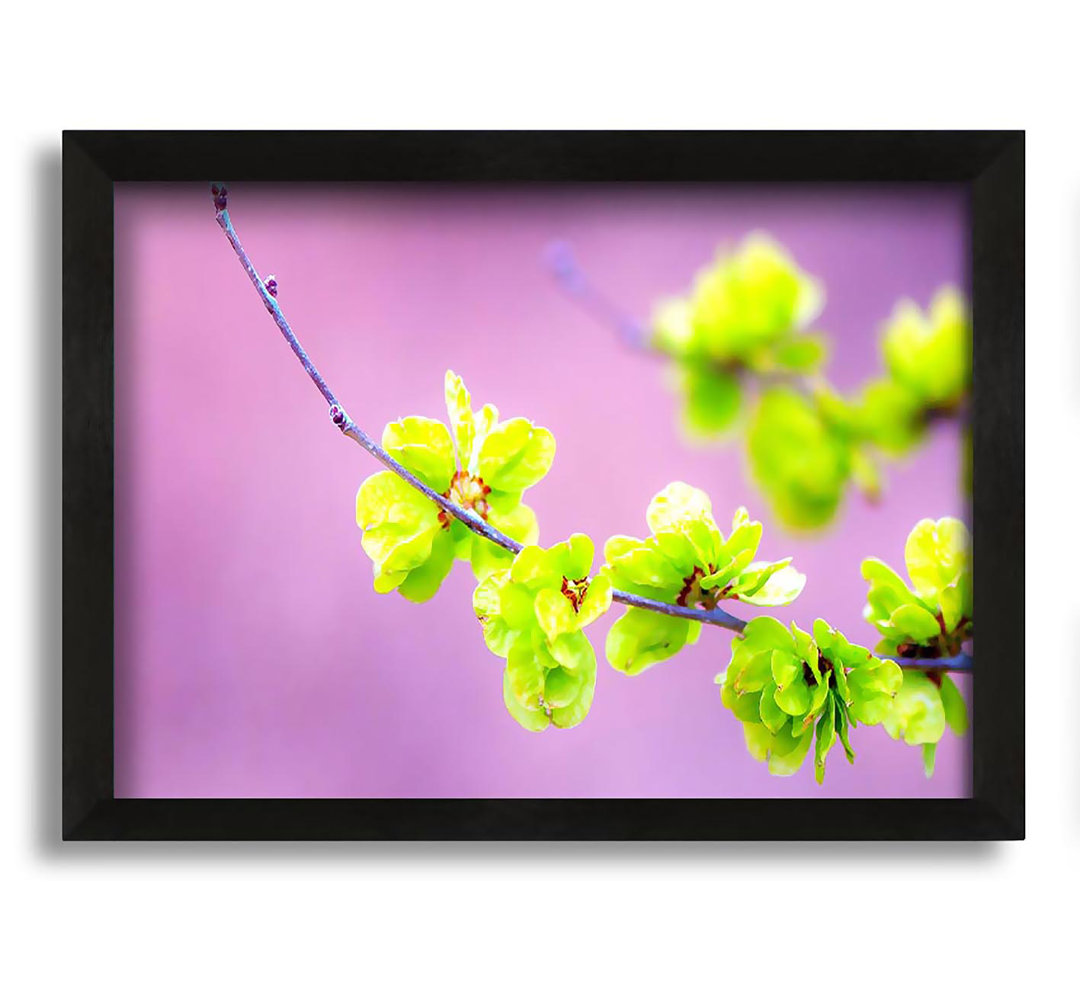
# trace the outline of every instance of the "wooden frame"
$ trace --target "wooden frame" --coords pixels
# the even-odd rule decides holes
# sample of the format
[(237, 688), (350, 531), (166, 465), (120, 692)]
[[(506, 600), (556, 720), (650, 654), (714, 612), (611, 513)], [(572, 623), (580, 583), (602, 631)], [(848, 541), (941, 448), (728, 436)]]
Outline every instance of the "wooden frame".
[[(67, 132), (63, 144), (63, 832), (64, 839), (705, 839), (1019, 839), (1024, 832), (1023, 541), (1023, 441), (1024, 135), (1017, 132), (438, 132)], [(971, 799), (959, 800), (523, 800), (117, 800), (113, 793), (113, 184), (118, 181), (214, 180), (519, 182), (542, 181), (724, 182), (729, 181), (968, 182), (971, 193), (971, 281), (974, 316), (974, 498), (975, 592), (980, 624)]]

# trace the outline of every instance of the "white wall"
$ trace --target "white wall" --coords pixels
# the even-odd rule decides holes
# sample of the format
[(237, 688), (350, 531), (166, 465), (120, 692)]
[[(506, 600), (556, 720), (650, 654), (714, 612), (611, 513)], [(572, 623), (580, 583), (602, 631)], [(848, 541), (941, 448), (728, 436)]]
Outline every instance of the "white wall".
[[(76, 990), (126, 997), (577, 995), (588, 989), (633, 996), (958, 996), (982, 987), (1043, 996), (1074, 963), (1080, 787), (1076, 731), (1080, 701), (1080, 597), (1075, 586), (1080, 492), (1078, 321), (1080, 298), (1080, 156), (1075, 68), (1076, 14), (1062, 4), (859, 3), (743, 4), (733, 12), (715, 4), (593, 5), (550, 1), (530, 8), (515, 4), (380, 4), (378, 12), (344, 4), (84, 4), (66, 12), (38, 2), (6, 11), (0, 64), (2, 132), (3, 470), (3, 696), (0, 700), (1, 840), (0, 975), (5, 996), (40, 997)], [(61, 128), (241, 127), (1020, 127), (1028, 129), (1028, 842), (995, 846), (434, 847), (60, 846), (56, 838), (55, 682), (58, 568), (58, 149)]]

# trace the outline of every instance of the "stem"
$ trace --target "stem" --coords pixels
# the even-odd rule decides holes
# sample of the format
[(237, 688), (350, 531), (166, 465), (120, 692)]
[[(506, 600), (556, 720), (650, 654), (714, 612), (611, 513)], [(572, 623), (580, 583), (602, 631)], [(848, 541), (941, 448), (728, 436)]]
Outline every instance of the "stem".
[(472, 511), (459, 507), (424, 483), (398, 462), (350, 418), (297, 338), (276, 300), (256, 271), (233, 228), (227, 208), (218, 208), (216, 218), (260, 297), (295, 355), (330, 407), (330, 418), (343, 434), (352, 439), (380, 462), (450, 515), (460, 520), (474, 532), (515, 553), (521, 550), (521, 545), (489, 524)]
[(595, 286), (578, 264), (568, 244), (559, 242), (548, 246), (545, 256), (548, 266), (560, 286), (568, 296), (577, 302), (596, 319), (604, 325), (611, 327), (625, 344), (633, 349), (644, 350), (649, 349), (648, 332), (645, 325), (635, 319)]
[[(267, 310), (271, 315), (286, 341), (329, 406), (331, 419), (343, 434), (356, 442), (381, 463), (451, 516), (459, 520), (475, 533), (515, 554), (521, 551), (522, 545), (491, 525), (474, 512), (460, 507), (424, 483), (398, 462), (351, 419), (297, 338), (276, 300), (260, 277), (243, 247), (233, 226), (226, 205), (227, 192), (223, 186), (215, 184), (212, 188), (215, 203), (216, 219)], [(710, 610), (672, 605), (616, 590), (611, 597), (616, 602), (650, 611), (693, 620), (741, 633), (747, 623), (719, 608)]]
[(972, 655), (964, 651), (954, 656), (938, 658), (920, 658), (882, 657), (892, 660), (904, 669), (923, 670), (945, 670), (961, 672), (971, 672), (974, 667), (974, 660)]

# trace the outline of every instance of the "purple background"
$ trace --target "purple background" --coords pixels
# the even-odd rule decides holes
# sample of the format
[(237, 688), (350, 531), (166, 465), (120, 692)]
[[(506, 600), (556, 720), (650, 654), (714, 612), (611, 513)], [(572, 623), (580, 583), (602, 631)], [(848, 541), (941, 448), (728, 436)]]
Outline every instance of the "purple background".
[[(528, 734), (511, 719), (502, 703), (501, 662), (486, 650), (471, 612), (472, 573), (461, 563), (427, 606), (375, 594), (354, 518), (355, 489), (376, 463), (330, 426), (325, 405), (290, 354), (216, 225), (205, 186), (116, 186), (116, 795), (120, 796), (661, 796), (967, 796), (970, 770), (967, 742), (945, 735), (934, 780), (924, 780), (919, 750), (892, 742), (879, 727), (855, 730), (856, 766), (834, 749), (823, 790), (814, 785), (812, 765), (793, 778), (775, 779), (745, 751), (741, 726), (722, 706), (712, 677), (726, 665), (730, 635), (708, 630), (697, 646), (633, 679), (615, 673), (601, 657), (609, 617), (589, 630), (601, 658), (595, 704), (576, 730)], [(631, 353), (559, 295), (539, 261), (551, 239), (566, 238), (599, 284), (640, 315), (657, 296), (681, 292), (719, 244), (761, 229), (777, 237), (828, 290), (820, 326), (834, 341), (830, 378), (845, 391), (877, 371), (876, 331), (900, 296), (925, 304), (942, 283), (965, 284), (965, 199), (961, 189), (670, 189), (598, 186), (514, 189), (379, 187), (275, 189), (243, 184), (231, 188), (232, 217), (257, 268), (279, 277), (279, 302), (352, 417), (377, 436), (386, 421), (411, 413), (443, 418), (442, 373), (451, 366), (466, 379), (477, 405), (487, 401), (552, 428), (559, 446), (554, 468), (527, 497), (539, 514), (544, 545), (584, 530), (601, 544), (612, 533), (644, 534), (644, 508), (657, 490), (676, 477), (707, 490), (722, 528), (740, 502), (765, 523), (762, 557), (792, 555), (809, 580), (802, 597), (779, 617), (825, 617), (855, 641), (872, 644), (858, 562), (872, 553), (900, 567), (906, 533), (921, 516), (963, 515), (956, 430), (942, 426), (910, 462), (890, 467), (886, 501), (876, 508), (853, 496), (826, 535), (797, 538), (782, 531), (745, 475), (740, 447), (688, 447), (680, 437), (660, 361)]]

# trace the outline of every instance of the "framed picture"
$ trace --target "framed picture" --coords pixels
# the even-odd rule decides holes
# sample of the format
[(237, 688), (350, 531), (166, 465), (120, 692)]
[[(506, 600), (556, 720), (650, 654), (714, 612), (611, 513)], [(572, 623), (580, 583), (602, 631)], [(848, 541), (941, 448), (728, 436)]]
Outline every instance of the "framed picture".
[(1023, 386), (1023, 132), (434, 132), (67, 132), (63, 152), (63, 836), (67, 839), (1012, 839), (1023, 838)]

